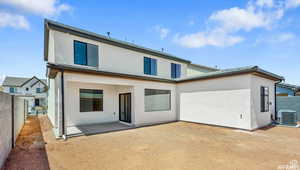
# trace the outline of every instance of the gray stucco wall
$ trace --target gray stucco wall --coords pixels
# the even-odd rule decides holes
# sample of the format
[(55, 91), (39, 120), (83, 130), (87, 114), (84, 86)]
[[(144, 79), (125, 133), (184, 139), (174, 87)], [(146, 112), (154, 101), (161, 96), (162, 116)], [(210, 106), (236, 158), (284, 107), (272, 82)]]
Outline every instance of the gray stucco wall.
[(289, 97), (277, 97), (277, 111), (281, 111), (279, 110), (284, 109), (293, 110), (297, 112), (298, 121), (300, 121), (300, 96), (291, 96)]
[(8, 94), (1, 92), (0, 93), (0, 137), (0, 170), (3, 165), (11, 149), (12, 143), (12, 128), (11, 130), (12, 123), (12, 119), (11, 114), (12, 110), (11, 105), (11, 96)]

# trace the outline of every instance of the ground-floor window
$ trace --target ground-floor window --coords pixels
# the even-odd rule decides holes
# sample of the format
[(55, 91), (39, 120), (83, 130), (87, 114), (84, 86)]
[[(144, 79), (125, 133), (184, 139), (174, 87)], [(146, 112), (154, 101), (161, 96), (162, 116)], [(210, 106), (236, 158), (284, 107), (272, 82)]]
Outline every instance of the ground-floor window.
[(148, 89), (145, 89), (145, 112), (158, 111), (166, 111), (171, 110), (171, 91), (169, 90)]
[(40, 100), (39, 99), (35, 99), (35, 106), (40, 106)]
[(261, 90), (261, 112), (269, 112), (269, 88), (267, 87), (263, 87), (262, 85)]
[(80, 89), (80, 112), (88, 112), (99, 111), (103, 111), (103, 90), (84, 89), (83, 89)]

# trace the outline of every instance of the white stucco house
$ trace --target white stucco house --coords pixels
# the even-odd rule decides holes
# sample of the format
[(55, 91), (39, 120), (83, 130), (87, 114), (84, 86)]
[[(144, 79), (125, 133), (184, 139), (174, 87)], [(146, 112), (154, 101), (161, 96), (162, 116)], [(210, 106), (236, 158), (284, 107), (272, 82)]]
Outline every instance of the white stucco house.
[(44, 107), (45, 110), (47, 106), (47, 83), (45, 79), (40, 79), (34, 76), (30, 78), (20, 77), (16, 77), (6, 76), (2, 84), (3, 88), (3, 92), (11, 94), (11, 95), (20, 96), (24, 97), (28, 103), (28, 112), (31, 113), (36, 112), (36, 108)]
[(53, 21), (45, 20), (45, 30), (44, 59), (47, 64), (47, 76), (49, 80), (48, 105), (48, 115), (58, 136), (68, 135), (68, 129), (76, 126), (112, 122), (120, 122), (135, 127), (175, 121), (187, 121), (242, 129), (253, 130), (270, 124), (275, 113), (275, 84), (283, 80), (284, 78), (255, 66), (221, 70), (205, 66), (194, 64), (189, 61), (164, 52), (154, 50), (87, 31)]

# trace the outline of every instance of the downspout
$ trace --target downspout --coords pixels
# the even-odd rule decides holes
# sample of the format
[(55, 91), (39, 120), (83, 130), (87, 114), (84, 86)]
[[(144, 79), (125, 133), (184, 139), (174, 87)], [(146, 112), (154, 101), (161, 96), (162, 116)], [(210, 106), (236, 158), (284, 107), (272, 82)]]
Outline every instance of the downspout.
[(64, 70), (61, 70), (61, 96), (62, 100), (61, 98), (62, 102), (62, 137), (65, 141), (67, 138), (67, 134), (65, 128), (65, 110), (64, 103), (65, 105), (64, 100)]
[(275, 106), (275, 120), (276, 122), (278, 118), (277, 107), (277, 93), (276, 95), (277, 88), (277, 84), (281, 83), (282, 81), (281, 79), (279, 82), (275, 83), (275, 89), (274, 87), (275, 94), (274, 92), (275, 96), (275, 104), (274, 102)]
[(14, 148), (14, 139), (15, 141), (14, 137), (15, 133), (13, 132), (15, 131), (14, 124), (14, 95), (12, 95), (11, 98), (11, 108), (12, 108), (11, 112), (12, 116), (11, 114), (12, 122), (11, 121), (12, 125), (11, 128), (12, 126), (12, 139), (11, 137), (12, 141), (12, 148)]

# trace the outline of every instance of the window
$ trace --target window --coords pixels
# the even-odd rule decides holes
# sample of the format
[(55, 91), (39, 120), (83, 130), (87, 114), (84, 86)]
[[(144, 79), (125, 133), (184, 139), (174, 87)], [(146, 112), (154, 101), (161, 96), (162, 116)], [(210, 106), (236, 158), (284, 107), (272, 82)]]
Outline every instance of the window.
[(91, 66), (96, 67), (98, 66), (98, 46), (81, 42), (77, 41), (74, 41), (74, 62), (75, 64)]
[(80, 89), (80, 112), (88, 112), (99, 111), (103, 111), (103, 90), (99, 90), (85, 89)]
[(261, 87), (261, 112), (269, 112), (269, 88), (267, 87)]
[(169, 90), (165, 90), (149, 89), (145, 89), (145, 112), (160, 111), (166, 111), (171, 110), (171, 91)]
[(30, 88), (26, 88), (26, 91), (30, 90), (28, 89)]
[(149, 57), (144, 57), (144, 74), (153, 75), (157, 75), (157, 61), (156, 59), (148, 58)]
[(41, 91), (41, 88), (36, 88), (36, 93), (41, 93), (42, 89)]
[(171, 63), (171, 78), (180, 78), (181, 74), (181, 66), (182, 65), (178, 64)]
[(17, 91), (18, 90), (14, 87), (10, 87), (9, 90), (10, 93), (16, 93)]

